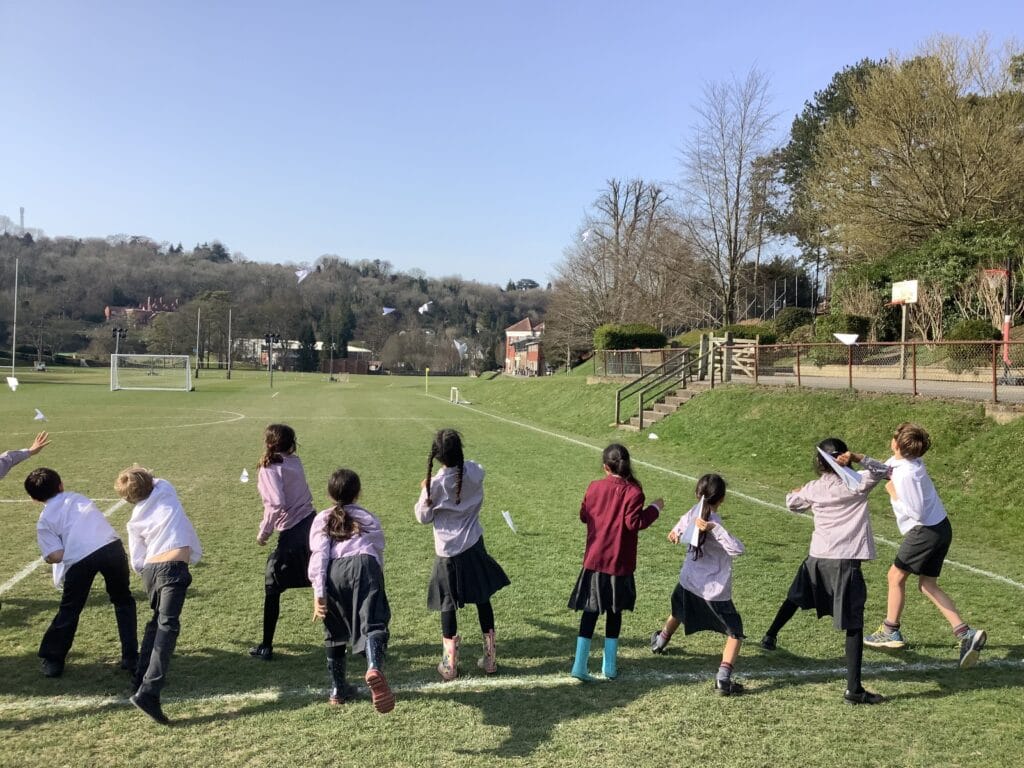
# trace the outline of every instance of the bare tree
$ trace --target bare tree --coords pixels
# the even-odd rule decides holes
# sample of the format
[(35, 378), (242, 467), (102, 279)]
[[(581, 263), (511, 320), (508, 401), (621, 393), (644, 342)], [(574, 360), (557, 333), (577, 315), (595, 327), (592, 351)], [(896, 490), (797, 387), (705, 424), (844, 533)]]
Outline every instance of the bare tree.
[(715, 279), (714, 291), (727, 322), (734, 320), (740, 267), (753, 254), (759, 255), (766, 234), (764, 226), (764, 176), (756, 173), (755, 160), (768, 152), (774, 115), (770, 110), (767, 76), (752, 68), (744, 79), (707, 83), (702, 101), (697, 110), (700, 119), (682, 154), (683, 225), (698, 257), (710, 267)]

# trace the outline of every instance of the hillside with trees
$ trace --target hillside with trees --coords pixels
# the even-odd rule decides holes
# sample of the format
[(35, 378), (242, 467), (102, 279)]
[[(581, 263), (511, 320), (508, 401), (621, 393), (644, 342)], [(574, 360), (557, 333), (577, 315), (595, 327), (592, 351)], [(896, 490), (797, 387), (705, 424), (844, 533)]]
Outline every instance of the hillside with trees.
[[(4, 285), (13, 287), (15, 258), (18, 262), (18, 356), (49, 361), (69, 355), (105, 362), (114, 346), (110, 327), (128, 324), (128, 336), (120, 345), (121, 352), (165, 354), (194, 354), (199, 316), (199, 354), (204, 364), (215, 366), (227, 360), (229, 312), (232, 339), (261, 338), (270, 331), (285, 339), (336, 345), (335, 357), (345, 357), (348, 343), (364, 344), (390, 368), (420, 370), (427, 365), (437, 370), (485, 370), (498, 366), (506, 327), (527, 316), (538, 322), (544, 316), (549, 294), (525, 277), (507, 290), (454, 277), (431, 278), (419, 272), (401, 273), (384, 261), (349, 262), (331, 254), (320, 258), (300, 281), (297, 266), (248, 262), (218, 242), (199, 244), (192, 250), (156, 243), (142, 236), (95, 239), (51, 238), (0, 234), (0, 272)], [(13, 292), (6, 289), (0, 297), (0, 338), (11, 338)], [(172, 310), (124, 314), (123, 308), (154, 307)], [(467, 344), (465, 359), (460, 359), (454, 340)], [(316, 367), (315, 357), (305, 364)]]

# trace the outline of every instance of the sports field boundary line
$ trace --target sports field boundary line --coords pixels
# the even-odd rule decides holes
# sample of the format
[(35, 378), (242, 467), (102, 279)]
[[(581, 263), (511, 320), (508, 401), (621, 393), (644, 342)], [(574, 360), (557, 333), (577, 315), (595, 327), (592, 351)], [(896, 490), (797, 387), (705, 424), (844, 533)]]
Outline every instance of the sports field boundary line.
[[(474, 407), (461, 404), (457, 407), (500, 421), (600, 452), (604, 450), (602, 446), (597, 446), (580, 439), (565, 435), (530, 424), (487, 412)], [(1024, 584), (997, 573), (991, 572), (957, 561), (946, 559), (943, 563), (1012, 587), (1024, 592)], [(730, 495), (767, 508), (811, 521), (811, 516), (792, 512), (784, 506), (730, 489)], [(697, 482), (698, 478), (639, 459), (632, 459), (632, 463), (692, 482)], [(876, 542), (898, 550), (899, 543), (874, 534)], [(439, 395), (427, 395), (444, 403), (450, 402)]]
[[(0, 585), (0, 595), (4, 594), (10, 589), (15, 586), (21, 581), (33, 573), (39, 566), (44, 564), (44, 560), (40, 557), (28, 564), (12, 577)], [(107, 518), (116, 511), (127, 504), (126, 500), (120, 499), (102, 514)]]
[[(576, 687), (591, 688), (613, 682), (596, 675), (593, 683), (582, 683), (566, 672), (537, 675), (499, 675), (491, 677), (461, 677), (449, 682), (431, 681), (415, 681), (391, 686), (401, 702), (402, 693), (441, 694), (445, 692), (508, 689)], [(326, 686), (306, 686), (291, 688), (266, 688), (249, 691), (197, 696), (162, 696), (162, 704), (225, 705), (307, 698), (313, 703), (325, 700)], [(130, 706), (127, 696), (65, 696), (19, 696), (16, 701), (0, 702), (0, 713), (74, 711), (106, 707)], [(846, 667), (818, 668), (780, 668), (746, 671), (738, 677), (745, 681), (772, 681), (790, 679), (836, 678), (845, 681)], [(614, 685), (633, 683), (712, 683), (715, 671), (710, 669), (699, 672), (661, 672), (651, 671), (635, 674), (624, 672), (615, 680)], [(958, 670), (954, 662), (936, 662), (903, 664), (864, 664), (862, 672), (865, 677), (896, 673), (927, 673)], [(1004, 669), (1024, 669), (1024, 660), (995, 659), (984, 662), (982, 666)], [(359, 700), (368, 704), (369, 697)]]

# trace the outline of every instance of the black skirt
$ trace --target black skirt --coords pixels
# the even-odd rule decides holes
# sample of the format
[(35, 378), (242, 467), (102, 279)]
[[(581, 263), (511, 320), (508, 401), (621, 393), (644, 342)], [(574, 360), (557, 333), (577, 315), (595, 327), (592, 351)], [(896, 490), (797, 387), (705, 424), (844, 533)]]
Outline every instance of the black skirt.
[(327, 614), (324, 620), (325, 647), (349, 645), (353, 653), (364, 652), (368, 633), (386, 630), (392, 616), (385, 590), (383, 572), (375, 557), (364, 554), (355, 556), (339, 558), (331, 561), (326, 581)]
[(744, 635), (742, 619), (731, 600), (717, 601), (706, 600), (677, 584), (671, 596), (671, 612), (673, 617), (683, 625), (686, 635), (705, 630), (714, 631), (734, 638), (743, 639)]
[(635, 605), (636, 597), (635, 581), (633, 574), (622, 576), (611, 575), (582, 568), (567, 605), (570, 609), (593, 613), (632, 611)]
[(311, 586), (308, 576), (308, 567), (310, 556), (309, 536), (314, 514), (310, 514), (293, 527), (279, 533), (275, 547), (268, 556), (265, 572), (265, 587), (282, 591), (292, 588), (305, 588)]
[(859, 560), (839, 559), (823, 559), (808, 557), (801, 565), (790, 588), (787, 599), (805, 610), (816, 609), (818, 619), (827, 615), (833, 616), (834, 628), (844, 630), (863, 629), (863, 618), (867, 592)]
[(457, 555), (449, 557), (436, 556), (428, 589), (427, 604), (429, 611), (447, 611), (462, 607), (466, 604), (487, 603), (494, 593), (511, 583), (501, 566), (487, 553), (482, 536), (475, 544)]

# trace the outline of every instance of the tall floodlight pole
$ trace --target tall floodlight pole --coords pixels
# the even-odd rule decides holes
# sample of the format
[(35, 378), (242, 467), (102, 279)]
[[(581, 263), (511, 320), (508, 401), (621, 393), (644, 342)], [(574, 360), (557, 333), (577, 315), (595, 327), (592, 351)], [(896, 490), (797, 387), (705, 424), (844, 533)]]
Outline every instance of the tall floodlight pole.
[(200, 329), (201, 307), (197, 307), (197, 328), (195, 352), (196, 352), (195, 378), (199, 378), (200, 352)]
[(112, 336), (115, 341), (115, 353), (114, 351), (115, 358), (119, 353), (119, 344), (120, 340), (126, 338), (127, 334), (127, 329), (118, 327), (112, 328)]
[(228, 313), (228, 338), (227, 361), (227, 372), (226, 377), (229, 381), (231, 378), (231, 368), (232, 346), (232, 340), (231, 336), (232, 332), (232, 311), (229, 306)]
[(269, 378), (270, 388), (273, 389), (273, 345), (279, 341), (280, 341), (280, 335), (275, 332), (268, 332), (265, 336), (265, 340), (267, 347), (268, 372)]
[(15, 377), (16, 341), (17, 315), (18, 303), (18, 275), (19, 261), (16, 257), (15, 262), (14, 298), (14, 304), (12, 330), (12, 349), (11, 372), (11, 376)]

